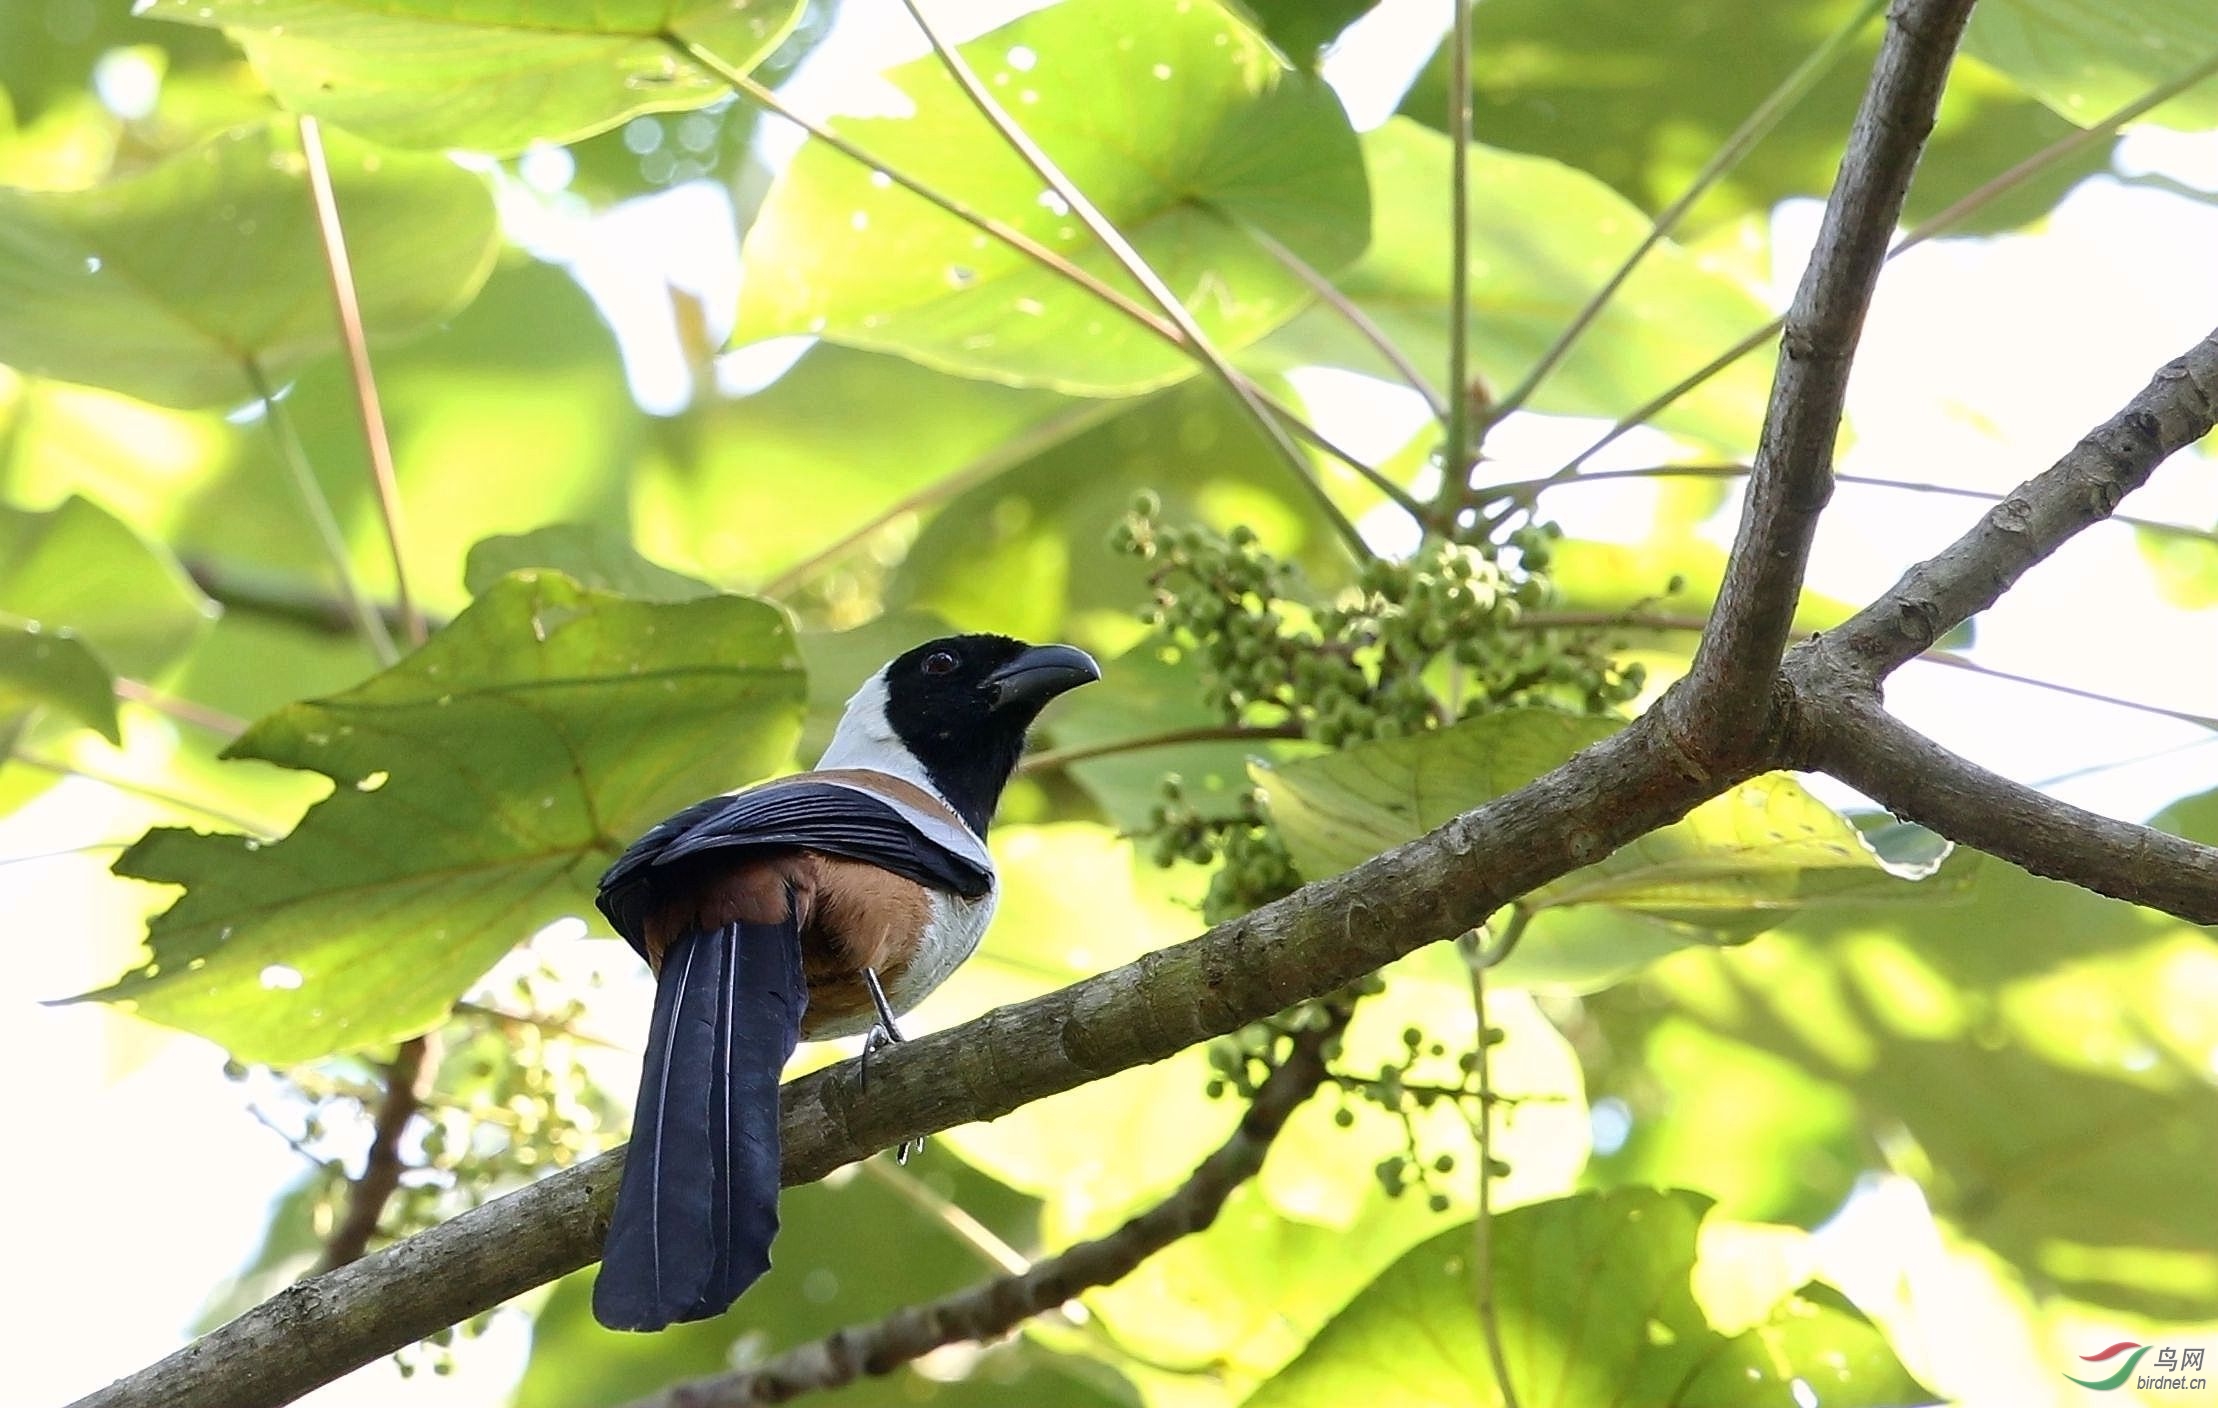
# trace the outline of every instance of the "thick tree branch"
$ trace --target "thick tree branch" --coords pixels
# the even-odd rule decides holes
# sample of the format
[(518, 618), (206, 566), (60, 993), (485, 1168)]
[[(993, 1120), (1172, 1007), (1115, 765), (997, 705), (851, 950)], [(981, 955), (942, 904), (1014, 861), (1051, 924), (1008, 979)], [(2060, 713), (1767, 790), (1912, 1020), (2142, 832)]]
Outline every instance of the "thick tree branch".
[(2156, 908), (2199, 924), (2218, 924), (2218, 850), (2164, 832), (2086, 811), (1990, 772), (1953, 753), (1888, 714), (1876, 699), (1835, 695), (1822, 705), (1823, 730), (1815, 745), (1811, 761), (1903, 817), (2039, 875), (2064, 880), (2110, 897)]
[[(1650, 717), (1635, 723), (1521, 790), (1488, 803), (1418, 840), (1192, 939), (1086, 981), (876, 1054), (865, 1093), (852, 1060), (793, 1082), (784, 1089), (785, 1183), (807, 1183), (912, 1136), (998, 1116), (1043, 1097), (1153, 1061), (1335, 989), (1427, 943), (1478, 926), (1505, 903), (1676, 818), (1739, 776), (1702, 778)], [(557, 1174), (335, 1271), (304, 1280), (167, 1358), (79, 1401), (81, 1408), (273, 1408), (374, 1359), (589, 1263), (597, 1255), (623, 1160), (619, 1150)]]
[(931, 1303), (903, 1308), (877, 1322), (848, 1328), (780, 1355), (760, 1367), (682, 1383), (636, 1403), (632, 1408), (737, 1408), (785, 1401), (810, 1391), (840, 1387), (864, 1375), (881, 1375), (949, 1343), (997, 1339), (1030, 1317), (1057, 1308), (1089, 1288), (1115, 1283), (1169, 1244), (1210, 1227), (1233, 1191), (1258, 1172), (1270, 1147), (1292, 1114), (1326, 1079), (1324, 1048), (1345, 1027), (1347, 1012), (1339, 1008), (1328, 1022), (1299, 1032), (1288, 1055), (1265, 1080), (1229, 1140), (1209, 1155), (1173, 1194), (1101, 1238), (1079, 1243), (1018, 1273), (993, 1278)]
[(1991, 605), (2027, 571), (2084, 528), (2109, 516), (2126, 494), (2141, 485), (2165, 458), (2207, 436), (2218, 422), (2218, 329), (2164, 367), (2123, 409), (2085, 437), (2048, 470), (2003, 498), (1973, 529), (1941, 554), (1912, 568), (1888, 592), (1824, 638), (1827, 655), (1868, 686), (1935, 643), (1946, 631)]
[(1819, 515), (1830, 496), (1832, 459), (1851, 364), (1870, 301), (1972, 0), (1899, 0), (1889, 15), (1888, 29), (1803, 278), (1787, 317), (1778, 368), (1740, 525), (1710, 629), (1699, 646), (1687, 689), (1671, 706), (1679, 734), (1706, 764), (1756, 748), (1770, 726), (1776, 672), (1784, 650)]

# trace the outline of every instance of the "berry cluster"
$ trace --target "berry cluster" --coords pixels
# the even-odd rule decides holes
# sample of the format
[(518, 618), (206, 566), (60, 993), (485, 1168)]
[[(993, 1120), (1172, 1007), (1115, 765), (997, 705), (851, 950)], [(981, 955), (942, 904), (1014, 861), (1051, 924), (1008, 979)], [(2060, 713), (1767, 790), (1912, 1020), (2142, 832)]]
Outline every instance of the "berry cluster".
[[(1605, 627), (1547, 619), (1556, 594), (1548, 573), (1559, 530), (1532, 521), (1484, 542), (1429, 540), (1408, 559), (1367, 561), (1351, 585), (1332, 593), (1316, 590), (1298, 569), (1264, 550), (1252, 530), (1165, 525), (1155, 496), (1143, 495), (1113, 534), (1113, 545), (1149, 563), (1152, 600), (1144, 614), (1166, 648), (1196, 662), (1204, 701), (1228, 727), (1267, 726), (1335, 749), (1423, 732), (1504, 707), (1539, 704), (1582, 714), (1606, 714), (1640, 694), (1643, 668), (1615, 660)], [(1352, 1128), (1358, 1105), (1374, 1105), (1400, 1121), (1404, 1148), (1377, 1161), (1375, 1172), (1388, 1195), (1419, 1191), (1436, 1212), (1452, 1206), (1443, 1181), (1458, 1168), (1455, 1154), (1420, 1149), (1418, 1114), (1446, 1101), (1476, 1127), (1482, 1105), (1478, 1051), (1453, 1052), (1414, 1027), (1405, 1033), (1406, 1058), (1369, 1074), (1332, 1070), (1342, 1103), (1335, 1120)], [(1215, 865), (1204, 908), (1208, 922), (1219, 923), (1293, 891), (1302, 883), (1257, 794), (1246, 792), (1230, 815), (1205, 811), (1169, 776), (1144, 837), (1157, 864)], [(1213, 1044), (1210, 1096), (1252, 1095), (1289, 1032), (1311, 1018), (1298, 1007)], [(1503, 1033), (1489, 1027), (1482, 1040), (1499, 1043)]]
[(1290, 723), (1331, 748), (1413, 733), (1506, 706), (1543, 703), (1586, 713), (1602, 713), (1637, 696), (1644, 684), (1642, 667), (1615, 662), (1600, 631), (1533, 620), (1555, 596), (1546, 571), (1558, 530), (1548, 523), (1519, 527), (1498, 543), (1430, 542), (1407, 560), (1374, 559), (1363, 566), (1354, 585), (1330, 596), (1310, 590), (1297, 569), (1268, 553), (1245, 526), (1221, 534), (1200, 525), (1166, 526), (1156, 497), (1144, 494), (1113, 534), (1113, 545), (1150, 563), (1153, 600), (1145, 616), (1168, 643), (1193, 655), (1200, 668), (1204, 701), (1230, 723)]

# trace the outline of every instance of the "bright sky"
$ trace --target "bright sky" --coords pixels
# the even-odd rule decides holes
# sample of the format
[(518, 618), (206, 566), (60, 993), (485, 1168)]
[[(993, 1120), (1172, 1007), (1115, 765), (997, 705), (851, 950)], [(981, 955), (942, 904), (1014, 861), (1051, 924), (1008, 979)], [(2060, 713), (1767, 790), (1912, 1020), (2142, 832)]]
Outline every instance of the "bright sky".
[[(128, 931), (130, 896), (104, 879), (104, 853), (0, 864), (0, 907), (15, 941), (0, 974), (0, 1067), (14, 1072), (12, 1124), (29, 1139), (4, 1162), (12, 1263), (36, 1271), (0, 1279), (7, 1373), (0, 1377), (0, 1406), (59, 1403), (176, 1347), (206, 1296), (258, 1245), (272, 1198), (298, 1174), (297, 1155), (249, 1118), (216, 1048), (95, 1007), (46, 1009), (37, 1002), (110, 980), (130, 955), (85, 944), (78, 935)], [(1923, 246), (1887, 271), (1849, 400), (1855, 438), (1843, 470), (2002, 491), (2045, 466), (2218, 320), (2218, 206), (2106, 178), (2084, 183), (2039, 233)], [(2130, 531), (2105, 526), (2038, 570), (1981, 624), (1975, 658), (1994, 667), (2204, 715), (2218, 714), (2218, 613), (2183, 614), (2154, 595)], [(2139, 819), (2175, 797), (2218, 785), (2218, 749), (2193, 725), (1928, 666), (1911, 666), (1889, 690), (1896, 712), (1977, 761), (2028, 782), (2093, 768), (2054, 789), (2084, 806)], [(663, 273), (728, 307), (735, 274), (729, 209), (712, 191), (693, 187), (609, 215), (597, 230), (534, 234), (569, 251), (620, 327), (643, 402), (668, 404), (676, 364), (658, 338)], [(1811, 585), (1859, 601), (1962, 530), (1982, 508), (1972, 501), (1843, 487), (1825, 520)], [(511, 1318), (465, 1352), (455, 1377), (399, 1384), (390, 1365), (378, 1364), (306, 1400), (322, 1408), (502, 1402), (528, 1348), (521, 1323)], [(0, 859), (133, 835), (161, 816), (90, 783), (68, 782), (0, 824)], [(1365, 126), (1384, 117), (1383, 93), (1436, 42), (1438, 6), (1396, 2), (1328, 70)], [(1344, 380), (1312, 383), (1330, 430), (1360, 450), (1397, 447), (1413, 414), (1406, 394)], [(823, 102), (829, 74), (909, 33), (890, 0), (854, 1), (799, 85), (807, 104)], [(2207, 458), (2177, 459), (2128, 509), (2199, 526), (2218, 522), (2218, 475)], [(2218, 138), (2147, 133), (2127, 142), (2124, 167), (2218, 190)], [(1647, 499), (1638, 486), (1562, 490), (1547, 506), (1575, 534), (1638, 536)], [(1499, 443), (1545, 472), (1595, 430), (1536, 422), (1507, 429)], [(1784, 303), (1814, 229), (1816, 207), (1796, 205), (1774, 221), (1775, 304)], [(160, 751), (169, 740), (160, 723), (143, 724), (132, 746)], [(1732, 520), (1724, 515), (1707, 530), (1729, 542)]]

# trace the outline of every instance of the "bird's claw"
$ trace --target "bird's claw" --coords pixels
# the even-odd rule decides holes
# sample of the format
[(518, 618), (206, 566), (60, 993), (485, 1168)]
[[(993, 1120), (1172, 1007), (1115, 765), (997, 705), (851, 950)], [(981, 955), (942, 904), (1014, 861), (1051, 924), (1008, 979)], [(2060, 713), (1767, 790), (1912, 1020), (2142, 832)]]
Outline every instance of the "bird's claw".
[[(900, 1030), (894, 1013), (874, 969), (865, 967), (862, 976), (878, 1017), (866, 1036), (860, 1059), (862, 1088), (867, 1092), (869, 1057), (877, 1051), (906, 1040)], [(897, 1164), (905, 1166), (913, 1154), (921, 1151), (925, 1140), (921, 1135), (903, 1141), (896, 1149)]]

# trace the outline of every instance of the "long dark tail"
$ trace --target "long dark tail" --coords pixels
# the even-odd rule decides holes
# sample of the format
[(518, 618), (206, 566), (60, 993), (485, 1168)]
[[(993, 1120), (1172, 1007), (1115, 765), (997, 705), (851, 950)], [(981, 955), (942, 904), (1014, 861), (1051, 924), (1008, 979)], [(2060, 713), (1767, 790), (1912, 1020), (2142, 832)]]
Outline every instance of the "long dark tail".
[(632, 1138), (593, 1296), (594, 1317), (611, 1330), (648, 1330), (719, 1314), (768, 1269), (780, 1181), (779, 1074), (797, 1043), (806, 997), (797, 927), (791, 919), (778, 925), (736, 924), (683, 936), (667, 949), (660, 973)]

